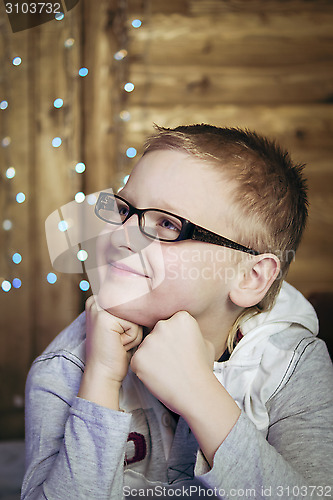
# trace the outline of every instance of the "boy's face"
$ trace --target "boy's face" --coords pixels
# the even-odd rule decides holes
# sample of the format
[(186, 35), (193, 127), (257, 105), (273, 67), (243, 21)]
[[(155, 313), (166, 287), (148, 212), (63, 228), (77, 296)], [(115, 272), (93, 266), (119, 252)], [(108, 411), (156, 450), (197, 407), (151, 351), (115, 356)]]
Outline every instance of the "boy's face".
[[(161, 319), (167, 319), (179, 310), (186, 310), (200, 323), (204, 324), (230, 310), (233, 306), (228, 297), (230, 287), (235, 277), (236, 262), (239, 252), (209, 243), (186, 240), (172, 243), (155, 241), (148, 238), (138, 230), (138, 215), (133, 215), (123, 226), (113, 226), (101, 241), (98, 249), (101, 285), (98, 297), (100, 305), (115, 315), (141, 325), (151, 328)], [(188, 219), (192, 222), (231, 239), (235, 236), (226, 222), (229, 206), (231, 184), (223, 180), (222, 176), (209, 165), (181, 151), (163, 150), (148, 153), (138, 162), (125, 186), (118, 194), (137, 208), (155, 208), (168, 211)]]

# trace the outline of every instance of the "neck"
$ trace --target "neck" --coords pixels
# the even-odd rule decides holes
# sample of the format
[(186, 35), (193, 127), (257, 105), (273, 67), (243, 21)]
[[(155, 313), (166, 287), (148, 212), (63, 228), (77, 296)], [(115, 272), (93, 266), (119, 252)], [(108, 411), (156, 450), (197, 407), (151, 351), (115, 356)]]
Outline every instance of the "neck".
[[(228, 337), (234, 323), (243, 309), (240, 308), (233, 305), (230, 307), (224, 309), (221, 315), (221, 309), (216, 312), (211, 312), (202, 316), (194, 317), (197, 321), (204, 338), (212, 343), (215, 349), (215, 360), (219, 359), (227, 348), (227, 343)], [(143, 328), (143, 339), (154, 329), (146, 326), (145, 326)]]
[(220, 310), (215, 309), (215, 314), (211, 313), (208, 317), (196, 318), (204, 338), (212, 343), (215, 349), (215, 360), (219, 359), (227, 348), (227, 341), (232, 328), (235, 322), (242, 311), (242, 309), (234, 305), (223, 310), (222, 315)]

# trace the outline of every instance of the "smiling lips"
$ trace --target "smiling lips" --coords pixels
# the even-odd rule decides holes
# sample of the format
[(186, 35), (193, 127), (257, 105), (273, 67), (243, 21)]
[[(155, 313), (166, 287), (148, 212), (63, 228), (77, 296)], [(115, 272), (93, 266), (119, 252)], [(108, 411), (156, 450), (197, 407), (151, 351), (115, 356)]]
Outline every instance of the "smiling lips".
[(108, 264), (114, 268), (115, 269), (123, 273), (133, 274), (139, 276), (147, 278), (151, 278), (148, 275), (144, 274), (141, 272), (137, 271), (134, 269), (124, 264), (117, 261), (108, 261)]

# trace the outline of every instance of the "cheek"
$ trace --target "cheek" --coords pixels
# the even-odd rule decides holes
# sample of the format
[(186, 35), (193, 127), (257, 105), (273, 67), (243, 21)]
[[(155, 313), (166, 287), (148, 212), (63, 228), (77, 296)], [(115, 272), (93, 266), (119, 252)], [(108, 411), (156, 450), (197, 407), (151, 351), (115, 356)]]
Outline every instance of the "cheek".
[(206, 251), (182, 247), (184, 248), (175, 248), (169, 247), (164, 255), (165, 263), (165, 270), (166, 278), (172, 281), (187, 283), (200, 283), (201, 287), (206, 282), (223, 281), (225, 277), (225, 271), (223, 263), (217, 260), (214, 253), (212, 250)]
[(209, 246), (204, 248), (186, 248), (185, 245), (182, 249), (170, 247), (165, 254), (165, 290), (168, 290), (170, 298), (172, 294), (180, 300), (185, 301), (189, 304), (194, 306), (202, 303), (202, 305), (215, 301), (217, 297), (225, 296), (230, 288), (237, 274), (237, 267), (231, 259), (230, 254), (222, 248)]

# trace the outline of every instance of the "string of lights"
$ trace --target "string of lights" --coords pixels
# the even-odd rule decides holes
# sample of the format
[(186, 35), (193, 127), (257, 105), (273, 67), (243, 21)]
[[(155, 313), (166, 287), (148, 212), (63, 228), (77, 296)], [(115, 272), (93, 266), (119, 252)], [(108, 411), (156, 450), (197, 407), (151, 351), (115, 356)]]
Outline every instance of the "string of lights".
[[(1, 128), (1, 143), (4, 171), (1, 176), (1, 193), (2, 205), (1, 209), (2, 219), (2, 230), (3, 248), (4, 254), (2, 260), (5, 267), (0, 276), (0, 283), (2, 291), (7, 293), (11, 290), (20, 288), (22, 284), (17, 267), (22, 261), (22, 256), (18, 248), (13, 249), (13, 242), (12, 233), (15, 226), (12, 213), (11, 207), (13, 203), (23, 204), (26, 198), (25, 192), (20, 191), (16, 192), (15, 181), (17, 167), (13, 165), (11, 154), (12, 140), (9, 134), (9, 125), (8, 114), (10, 113), (11, 95), (11, 88), (8, 79), (8, 71), (4, 71), (2, 78), (2, 90), (3, 94), (0, 98)], [(1, 22), (0, 28), (3, 50), (3, 55), (1, 63), (1, 68), (6, 68), (7, 65), (11, 65), (18, 69), (22, 62), (22, 58), (16, 55), (13, 57), (10, 50), (9, 37), (10, 35), (8, 27), (5, 22)]]
[[(16, 147), (9, 134), (8, 126), (11, 107), (16, 96), (11, 94), (11, 86), (9, 78), (20, 78), (19, 70), (21, 66), (28, 63), (18, 54), (10, 54), (10, 38), (11, 34), (6, 23), (2, 22), (0, 26), (0, 31), (4, 48), (1, 64), (3, 74), (0, 89), (0, 115), (1, 119), (0, 142), (4, 160), (1, 175), (1, 194), (2, 204), (1, 208), (3, 245), (2, 251), (4, 257), (1, 261), (5, 267), (0, 270), (0, 281), (1, 291), (7, 293), (23, 286), (22, 277), (19, 271), (24, 261), (23, 252), (18, 248), (13, 248), (12, 235), (15, 230), (15, 217), (12, 210), (13, 204), (24, 204), (29, 197), (29, 193), (16, 189), (15, 177), (22, 166), (14, 165), (11, 158), (11, 150)], [(93, 78), (85, 62), (73, 71), (73, 51), (78, 43), (68, 24), (69, 32), (63, 43), (65, 54), (65, 72), (67, 80), (66, 89), (66, 95), (56, 95), (48, 105), (62, 115), (61, 126), (57, 135), (51, 139), (52, 146), (55, 150), (65, 147), (74, 186), (78, 186), (83, 184), (77, 177), (84, 175), (88, 167), (80, 158), (80, 150), (73, 144), (72, 135), (74, 123), (73, 110), (74, 94), (76, 90), (75, 83), (85, 79), (88, 75)], [(126, 96), (135, 90), (135, 84), (128, 77), (128, 28), (137, 29), (142, 26), (142, 21), (138, 19), (129, 20), (126, 1), (119, 0), (117, 25), (115, 34), (118, 42), (118, 47), (113, 57), (114, 63), (112, 70), (117, 73), (116, 80), (122, 89), (123, 97), (119, 103), (113, 102), (118, 124), (125, 123), (131, 120), (131, 114), (126, 105)], [(125, 151), (119, 151), (117, 165), (121, 173), (127, 165), (124, 159), (133, 159), (137, 154), (137, 149), (129, 144)], [(73, 197), (77, 204), (85, 202), (92, 205), (96, 200), (95, 195), (87, 195), (81, 190), (77, 190)], [(46, 275), (47, 282), (52, 285), (58, 282), (58, 274), (51, 269)], [(86, 279), (80, 279), (79, 288), (83, 291), (89, 291), (90, 285)], [(78, 260), (84, 263), (88, 256), (84, 249), (77, 253)], [(56, 21), (66, 23), (68, 17), (63, 14), (57, 14)], [(60, 221), (58, 229), (63, 232), (67, 231), (66, 221)], [(9, 71), (9, 64), (18, 69), (17, 75)], [(122, 184), (126, 184), (129, 174), (123, 177)]]

